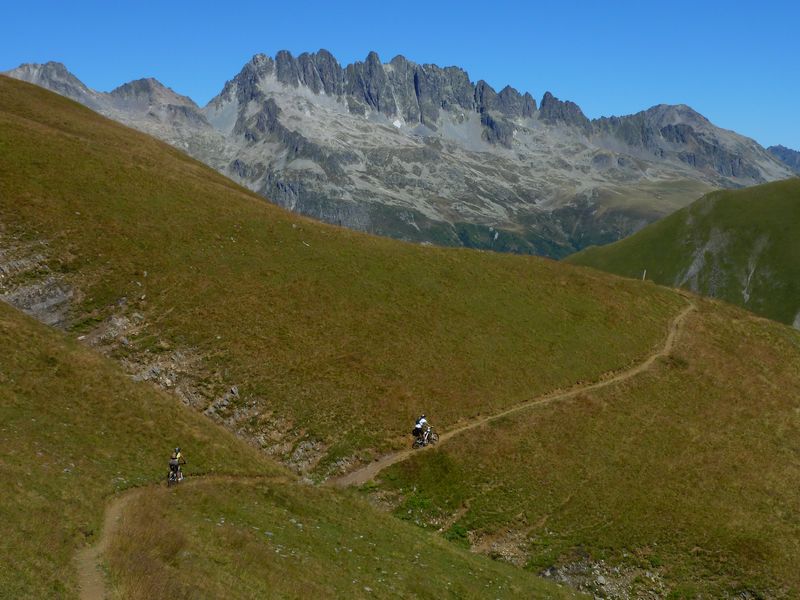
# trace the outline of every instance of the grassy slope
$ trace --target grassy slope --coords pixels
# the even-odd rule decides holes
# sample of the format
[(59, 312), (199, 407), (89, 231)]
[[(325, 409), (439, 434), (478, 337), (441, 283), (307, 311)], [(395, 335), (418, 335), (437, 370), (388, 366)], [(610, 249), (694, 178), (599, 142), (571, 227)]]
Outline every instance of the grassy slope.
[(159, 481), (166, 472), (166, 460), (176, 443), (187, 449), (187, 474), (222, 470), (231, 473), (279, 474), (284, 471), (231, 434), (146, 384), (134, 384), (112, 363), (26, 317), (0, 301), (0, 488), (0, 520), (5, 524), (0, 542), (0, 554), (14, 559), (0, 563), (0, 589), (10, 597), (57, 597), (74, 593), (75, 579), (70, 564), (75, 548), (87, 540), (91, 541), (101, 522), (105, 497), (120, 489)]
[[(265, 481), (204, 482), (181, 488), (172, 496), (165, 487), (149, 490), (125, 514), (124, 528), (114, 542), (110, 567), (118, 598), (196, 598), (199, 590), (207, 597), (247, 598), (268, 596), (299, 597), (307, 590), (326, 597), (361, 591), (365, 585), (388, 597), (388, 586), (414, 594), (420, 562), (441, 582), (448, 578), (453, 589), (467, 592), (489, 586), (501, 596), (571, 597), (565, 592), (524, 572), (472, 555), (376, 511), (350, 495), (294, 483), (284, 470), (228, 432), (148, 384), (134, 384), (112, 363), (0, 302), (0, 487), (0, 520), (6, 524), (0, 544), (0, 554), (9, 559), (0, 562), (0, 596), (12, 598), (67, 598), (76, 596), (76, 580), (71, 561), (77, 547), (95, 540), (106, 497), (122, 489), (161, 481), (170, 449), (179, 442), (188, 456), (187, 474), (215, 472), (269, 476)], [(302, 520), (303, 530), (289, 520)], [(217, 524), (225, 516), (225, 528)]]
[(558, 587), (524, 571), (462, 550), (437, 536), (397, 520), (370, 507), (351, 495), (299, 484), (277, 485), (264, 482), (254, 484), (206, 485), (181, 488), (174, 496), (163, 489), (132, 507), (111, 551), (111, 569), (117, 579), (117, 597), (127, 600), (215, 598), (327, 598), (364, 597), (385, 598), (437, 596), (455, 598), (562, 598), (575, 597), (572, 591)]
[[(149, 325), (121, 354), (141, 352), (159, 339), (203, 357), (203, 377), (215, 395), (234, 383), (240, 387), (240, 405), (254, 403), (259, 413), (246, 423), (254, 437), (279, 427), (325, 443), (328, 461), (371, 448), (383, 449), (405, 443), (409, 422), (420, 411), (427, 411), (442, 428), (463, 418), (489, 413), (550, 389), (586, 380), (636, 361), (661, 339), (667, 322), (683, 303), (672, 293), (538, 259), (414, 246), (314, 223), (278, 209), (175, 150), (39, 88), (0, 77), (0, 219), (11, 236), (49, 241), (52, 269), (62, 272), (80, 289), (74, 310), (80, 331), (118, 311), (141, 312)], [(121, 296), (130, 299), (124, 310), (117, 307)]]
[[(568, 258), (568, 262), (590, 266), (629, 277), (640, 277), (646, 268), (648, 278), (666, 285), (680, 285), (691, 264), (699, 257), (705, 258), (695, 287), (689, 282), (683, 284), (704, 294), (714, 296), (744, 307), (764, 316), (791, 324), (800, 314), (800, 209), (800, 178), (740, 190), (719, 192), (708, 195), (686, 208), (617, 243), (608, 246), (591, 248)], [(749, 301), (743, 294), (752, 267), (756, 268), (749, 286)], [(718, 249), (711, 249), (706, 245), (711, 240), (724, 240)]]
[(456, 438), (435, 451), (393, 467), (384, 475), (382, 488), (403, 498), (396, 514), (425, 523), (439, 523), (452, 513), (460, 516), (445, 535), (460, 540), (469, 530), (496, 540), (511, 539), (534, 572), (588, 555), (590, 559), (660, 571), (674, 597), (724, 597), (748, 589), (772, 598), (800, 596), (800, 490), (800, 333), (719, 304), (704, 303), (699, 315), (694, 315), (672, 356), (651, 372), (620, 385), (497, 422), (474, 436)]
[[(131, 306), (145, 314), (157, 336), (205, 355), (208, 370), (243, 389), (242, 396), (262, 402), (335, 446), (333, 454), (381, 444), (423, 405), (439, 425), (504, 406), (536, 393), (630, 363), (657, 343), (682, 301), (670, 292), (534, 259), (416, 247), (318, 225), (277, 210), (177, 152), (44, 91), (0, 78), (0, 220), (13, 235), (49, 240), (56, 266), (81, 288), (76, 313), (100, 320), (115, 310), (119, 296), (147, 296)], [(423, 518), (469, 505), (450, 535), (458, 538), (468, 529), (490, 533), (527, 521), (533, 569), (582, 549), (614, 559), (624, 548), (665, 569), (674, 584), (718, 590), (744, 585), (765, 588), (764, 578), (774, 577), (775, 586), (797, 587), (787, 564), (797, 559), (793, 462), (774, 460), (796, 452), (797, 336), (781, 327), (745, 319), (730, 329), (725, 312), (699, 319), (691, 344), (664, 366), (659, 379), (645, 378), (542, 412), (518, 415), (492, 425), (496, 446), (485, 444), (486, 436), (462, 438), (391, 471), (392, 488), (418, 486), (403, 510)], [(2, 454), (3, 473), (32, 491), (5, 500), (3, 510), (23, 525), (10, 547), (28, 557), (20, 573), (7, 571), (7, 581), (23, 580), (54, 595), (57, 579), (25, 580), (47, 553), (35, 550), (38, 521), (21, 510), (39, 497), (39, 508), (60, 538), (46, 568), (63, 569), (79, 529), (97, 524), (99, 500), (116, 482), (86, 493), (110, 469), (134, 483), (159, 472), (160, 459), (111, 454), (79, 488), (92, 504), (63, 494), (55, 506), (83, 505), (77, 517), (52, 512), (52, 499), (65, 488), (50, 473), (30, 469), (30, 445), (99, 410), (96, 403), (77, 415), (63, 407), (42, 425), (18, 396), (5, 391), (2, 405), (19, 431)], [(265, 550), (243, 535), (246, 527), (260, 526), (226, 505), (231, 520), (239, 526), (230, 546), (215, 539), (205, 524), (184, 532), (181, 569), (193, 569), (191, 558), (246, 548), (250, 557)], [(111, 449), (149, 446), (144, 438), (131, 445), (122, 434), (152, 435), (152, 447), (166, 443), (156, 418), (139, 433), (142, 408), (134, 403)], [(115, 401), (100, 392), (119, 387), (122, 399), (153, 392), (117, 376), (94, 386), (81, 384), (71, 396), (82, 402)], [(271, 522), (289, 502), (316, 504), (294, 488), (237, 492), (245, 503), (279, 491), (287, 496), (263, 513)], [(131, 539), (156, 551), (175, 538), (148, 535), (144, 517), (131, 524)], [(50, 447), (55, 456), (94, 457), (98, 444), (87, 421), (84, 448)], [(5, 360), (23, 361), (19, 375), (4, 367), (2, 376), (24, 382), (31, 358), (46, 343), (31, 345)], [(257, 458), (230, 455), (220, 446), (217, 464), (249, 464)], [(49, 366), (20, 389), (46, 387)], [(185, 500), (197, 516), (211, 517), (198, 496)], [(41, 404), (64, 384), (29, 396)], [(333, 532), (351, 529), (349, 508)], [(684, 539), (699, 540), (695, 553), (686, 551)], [(744, 361), (741, 342), (759, 361)], [(724, 494), (715, 494), (703, 485), (723, 485)], [(10, 453), (16, 444), (29, 449), (23, 456)], [(750, 528), (738, 544), (733, 530)], [(741, 570), (743, 583), (733, 582), (733, 569)], [(726, 424), (711, 435), (708, 422)], [(83, 438), (61, 433), (63, 442)], [(787, 556), (775, 554), (780, 542)]]

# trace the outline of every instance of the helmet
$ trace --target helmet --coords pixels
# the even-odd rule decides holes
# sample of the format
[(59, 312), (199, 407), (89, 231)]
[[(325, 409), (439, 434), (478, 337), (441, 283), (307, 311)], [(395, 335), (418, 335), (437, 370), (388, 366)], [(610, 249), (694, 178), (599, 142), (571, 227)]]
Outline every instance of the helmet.
[(175, 450), (176, 453), (179, 453), (181, 451), (180, 447), (176, 447)]
[(422, 414), (420, 418), (422, 419), (426, 418), (425, 415), (426, 414)]

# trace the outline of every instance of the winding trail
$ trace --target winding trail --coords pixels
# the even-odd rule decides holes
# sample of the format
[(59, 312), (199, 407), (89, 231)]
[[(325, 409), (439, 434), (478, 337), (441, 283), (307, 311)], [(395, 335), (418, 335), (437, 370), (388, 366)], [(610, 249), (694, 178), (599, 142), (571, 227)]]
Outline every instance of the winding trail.
[[(689, 305), (672, 320), (665, 340), (661, 348), (633, 367), (607, 376), (591, 384), (577, 385), (565, 391), (557, 390), (489, 416), (479, 418), (441, 434), (440, 444), (457, 435), (512, 414), (537, 406), (572, 398), (582, 393), (604, 388), (632, 378), (650, 369), (659, 358), (668, 356), (674, 347), (683, 322), (690, 313), (696, 310), (696, 305), (687, 297)], [(81, 600), (104, 600), (109, 597), (105, 576), (101, 568), (101, 559), (108, 549), (112, 538), (119, 530), (123, 513), (128, 505), (140, 495), (152, 490), (155, 484), (128, 490), (112, 498), (108, 503), (105, 510), (102, 529), (96, 544), (80, 549), (75, 558)], [(327, 481), (326, 485), (345, 487), (364, 484), (373, 479), (385, 468), (409, 458), (412, 454), (431, 449), (427, 447), (420, 450), (407, 449), (386, 455), (352, 472)], [(207, 475), (189, 477), (180, 487), (217, 482), (271, 480), (286, 479), (280, 476), (262, 476)]]
[[(689, 304), (670, 323), (669, 330), (662, 347), (640, 363), (630, 368), (605, 377), (591, 384), (578, 385), (565, 391), (557, 390), (517, 405), (498, 413), (477, 419), (441, 434), (439, 444), (443, 443), (455, 436), (488, 423), (533, 407), (572, 398), (583, 393), (604, 388), (630, 379), (650, 369), (658, 359), (668, 356), (674, 348), (683, 322), (690, 313), (696, 310), (696, 305), (687, 297)], [(329, 479), (327, 484), (338, 487), (345, 487), (364, 484), (372, 480), (385, 468), (408, 459), (411, 455), (432, 448), (429, 446), (422, 449), (408, 449), (386, 455), (356, 470), (336, 478)]]
[[(101, 567), (101, 559), (108, 549), (112, 538), (118, 533), (124, 511), (136, 498), (157, 488), (163, 488), (164, 483), (129, 489), (111, 498), (106, 505), (102, 528), (97, 542), (78, 551), (75, 557), (75, 566), (78, 576), (80, 600), (105, 600), (110, 597), (105, 574)], [(191, 475), (178, 485), (182, 487), (213, 483), (260, 481), (281, 481), (289, 479), (281, 475), (220, 475)]]

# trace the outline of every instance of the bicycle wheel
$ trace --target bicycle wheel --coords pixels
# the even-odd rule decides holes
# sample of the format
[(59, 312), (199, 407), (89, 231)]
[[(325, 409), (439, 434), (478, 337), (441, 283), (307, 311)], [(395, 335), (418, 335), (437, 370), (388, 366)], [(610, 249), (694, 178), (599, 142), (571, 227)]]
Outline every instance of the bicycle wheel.
[(435, 444), (439, 441), (439, 437), (438, 433), (434, 432), (431, 432), (428, 441), (429, 444)]

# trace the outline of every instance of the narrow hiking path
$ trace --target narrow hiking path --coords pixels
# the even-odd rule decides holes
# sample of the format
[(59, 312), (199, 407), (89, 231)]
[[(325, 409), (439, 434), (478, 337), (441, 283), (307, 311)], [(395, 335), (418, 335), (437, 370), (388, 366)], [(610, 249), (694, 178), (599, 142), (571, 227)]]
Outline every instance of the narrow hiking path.
[(106, 552), (111, 538), (115, 535), (119, 528), (123, 510), (135, 497), (142, 493), (144, 488), (133, 488), (114, 498), (106, 507), (100, 537), (95, 545), (85, 547), (78, 552), (75, 559), (79, 585), (79, 592), (81, 600), (103, 600), (108, 597), (105, 576), (100, 567), (100, 558)]
[[(582, 393), (604, 388), (632, 378), (648, 370), (660, 358), (668, 356), (674, 347), (682, 324), (686, 317), (698, 307), (686, 296), (689, 303), (670, 323), (668, 333), (662, 347), (635, 366), (589, 384), (576, 386), (566, 391), (557, 390), (489, 416), (482, 417), (440, 434), (439, 445), (455, 436), (512, 414), (537, 406), (572, 398)], [(373, 479), (384, 469), (394, 464), (404, 461), (417, 452), (429, 450), (432, 446), (420, 449), (407, 449), (386, 455), (350, 473), (328, 480), (327, 484), (339, 487), (346, 487), (365, 484)]]
[[(95, 544), (85, 547), (78, 551), (75, 557), (75, 567), (78, 575), (79, 595), (80, 600), (105, 600), (110, 597), (105, 574), (101, 567), (102, 558), (109, 548), (111, 539), (118, 533), (125, 509), (140, 496), (157, 488), (164, 488), (162, 483), (129, 489), (111, 498), (106, 506), (100, 535)], [(213, 483), (257, 481), (280, 481), (288, 478), (280, 476), (239, 475), (195, 475), (189, 476), (178, 486), (182, 487)]]
[[(111, 539), (118, 533), (125, 509), (141, 495), (157, 487), (163, 487), (163, 483), (129, 489), (113, 497), (106, 506), (101, 532), (97, 542), (78, 551), (75, 558), (79, 587), (80, 600), (104, 600), (110, 596), (105, 575), (101, 567), (102, 558), (109, 548)], [(642, 362), (630, 368), (605, 377), (593, 383), (577, 386), (565, 391), (554, 391), (492, 415), (482, 417), (440, 434), (440, 444), (455, 436), (509, 415), (552, 402), (569, 399), (586, 392), (603, 388), (632, 378), (650, 369), (657, 360), (668, 355), (674, 347), (683, 322), (690, 313), (696, 310), (696, 305), (689, 299), (689, 304), (671, 321), (666, 339), (660, 349), (646, 357)], [(426, 451), (429, 447), (418, 450), (407, 449), (386, 455), (350, 473), (327, 481), (326, 485), (345, 487), (363, 484), (375, 478), (383, 469), (407, 459), (416, 452)], [(181, 487), (198, 485), (202, 483), (220, 483), (233, 481), (288, 480), (286, 476), (230, 475), (209, 475), (193, 475), (181, 483)]]

